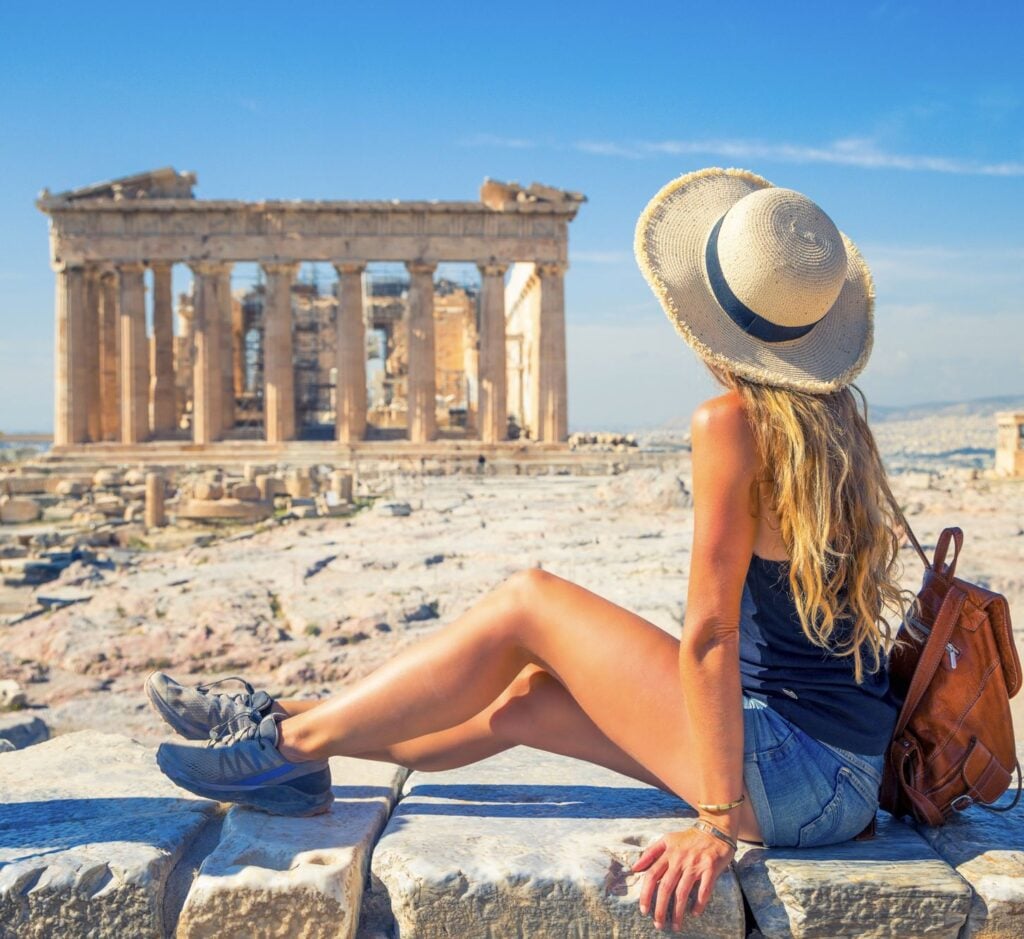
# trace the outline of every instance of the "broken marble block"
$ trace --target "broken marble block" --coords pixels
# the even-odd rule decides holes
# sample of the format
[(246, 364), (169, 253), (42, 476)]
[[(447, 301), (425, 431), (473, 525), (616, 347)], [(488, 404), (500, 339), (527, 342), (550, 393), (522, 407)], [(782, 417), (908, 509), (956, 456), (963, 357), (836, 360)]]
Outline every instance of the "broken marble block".
[(204, 861), (183, 906), (176, 935), (178, 939), (295, 936), (345, 939), (355, 936), (370, 853), (397, 798), (407, 771), (392, 765), (346, 758), (331, 759), (336, 800), (329, 813), (307, 818), (278, 817), (235, 806), (228, 811), (218, 843)]
[[(643, 877), (629, 872), (645, 846), (664, 834), (691, 825), (695, 814), (679, 798), (596, 766), (521, 747), (462, 769), (436, 773), (414, 772), (406, 782), (403, 795), (373, 853), (371, 891), (364, 900), (364, 931), (408, 937), (449, 936), (469, 939), (504, 936), (653, 937), (662, 935), (637, 907)], [(746, 933), (742, 898), (735, 875), (730, 870), (719, 879), (711, 902), (702, 916), (687, 922), (686, 936), (742, 939)]]
[(216, 804), (190, 796), (167, 780), (156, 765), (153, 750), (122, 736), (84, 730), (5, 755), (0, 760), (0, 936), (24, 939), (49, 939), (53, 937), (163, 937), (173, 932), (175, 869), (189, 845), (218, 810)]
[(879, 815), (877, 835), (872, 839), (816, 848), (766, 848), (743, 845), (735, 863), (740, 883), (763, 939), (798, 939), (815, 936), (824, 939), (858, 939), (862, 937), (921, 936), (956, 938), (965, 921), (971, 900), (970, 888), (913, 829), (887, 815)]
[[(974, 893), (962, 939), (1006, 939), (1024, 936), (1024, 811), (1019, 803), (1016, 808), (1004, 813), (993, 813), (977, 806), (962, 814), (954, 813), (944, 826), (938, 828), (920, 827), (921, 834), (973, 889)], [(998, 808), (1009, 806), (1015, 786), (994, 806)]]
[(37, 520), (41, 513), (41, 505), (32, 498), (13, 496), (0, 496), (0, 522), (10, 524), (23, 523)]

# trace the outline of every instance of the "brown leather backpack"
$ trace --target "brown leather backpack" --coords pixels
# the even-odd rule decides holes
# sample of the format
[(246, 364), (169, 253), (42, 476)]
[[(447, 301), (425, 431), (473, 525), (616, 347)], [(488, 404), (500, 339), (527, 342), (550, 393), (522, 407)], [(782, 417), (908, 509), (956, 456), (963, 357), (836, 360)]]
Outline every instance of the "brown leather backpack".
[[(1021, 795), (1021, 767), (1017, 760), (1009, 701), (1021, 687), (1021, 668), (1013, 637), (1006, 597), (953, 576), (964, 539), (960, 527), (947, 528), (940, 534), (931, 563), (904, 519), (903, 526), (925, 566), (918, 616), (901, 625), (890, 659), (890, 681), (894, 691), (905, 698), (887, 754), (880, 796), (881, 807), (897, 817), (908, 815), (927, 825), (941, 825), (953, 811), (961, 811), (976, 803), (987, 807), (1009, 788), (1016, 767), (1017, 787), (1015, 799), (1001, 811), (1014, 807)], [(951, 562), (945, 563), (951, 540), (955, 546)]]

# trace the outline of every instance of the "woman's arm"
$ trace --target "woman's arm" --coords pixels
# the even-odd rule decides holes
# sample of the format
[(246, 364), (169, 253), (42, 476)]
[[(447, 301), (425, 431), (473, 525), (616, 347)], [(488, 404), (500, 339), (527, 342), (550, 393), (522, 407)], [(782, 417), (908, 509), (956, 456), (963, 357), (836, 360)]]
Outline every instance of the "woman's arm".
[[(743, 793), (743, 726), (738, 652), (741, 596), (755, 541), (758, 519), (751, 510), (750, 495), (756, 472), (756, 452), (745, 414), (730, 395), (704, 404), (695, 414), (691, 427), (694, 529), (686, 612), (680, 646), (680, 670), (685, 707), (690, 720), (700, 778), (701, 803), (716, 804), (736, 801)], [(700, 814), (735, 838), (738, 833), (739, 811), (718, 815)]]
[[(684, 701), (694, 749), (680, 758), (692, 759), (700, 781), (701, 803), (720, 804), (738, 800), (743, 793), (743, 722), (738, 657), (740, 606), (743, 586), (757, 531), (757, 518), (750, 505), (751, 486), (756, 475), (756, 454), (753, 438), (737, 396), (729, 394), (705, 403), (695, 413), (691, 422), (694, 529), (686, 612), (680, 645), (680, 668)], [(665, 922), (669, 897), (675, 896), (673, 925), (680, 929), (686, 900), (694, 886), (699, 886), (693, 912), (699, 915), (709, 901), (715, 881), (734, 856), (728, 845), (702, 832), (691, 831), (672, 834), (652, 845), (633, 869), (650, 869), (640, 900), (641, 911), (647, 913), (656, 887), (655, 923)], [(723, 813), (700, 812), (700, 816), (735, 839), (739, 831), (739, 808)]]

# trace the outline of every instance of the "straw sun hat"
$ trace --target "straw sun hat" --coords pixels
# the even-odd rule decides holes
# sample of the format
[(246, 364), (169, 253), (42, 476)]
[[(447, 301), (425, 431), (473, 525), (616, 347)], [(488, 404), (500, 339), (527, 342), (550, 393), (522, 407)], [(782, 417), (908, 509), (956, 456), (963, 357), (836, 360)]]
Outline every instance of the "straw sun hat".
[(679, 334), (710, 364), (722, 366), (750, 380), (815, 393), (829, 393), (849, 383), (864, 368), (872, 347), (874, 292), (870, 272), (855, 246), (814, 202), (796, 191), (775, 187), (762, 177), (743, 170), (711, 168), (684, 175), (667, 184), (655, 195), (637, 221), (635, 251), (640, 268)]

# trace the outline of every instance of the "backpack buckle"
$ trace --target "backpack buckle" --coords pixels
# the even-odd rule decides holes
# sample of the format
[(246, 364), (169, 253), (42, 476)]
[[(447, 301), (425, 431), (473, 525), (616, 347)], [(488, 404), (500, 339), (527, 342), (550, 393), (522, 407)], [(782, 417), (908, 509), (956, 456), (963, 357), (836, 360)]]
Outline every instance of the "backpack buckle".
[(964, 794), (959, 796), (951, 802), (951, 808), (959, 812), (963, 812), (975, 802), (968, 794)]

